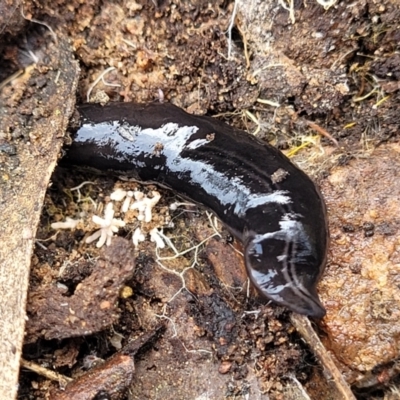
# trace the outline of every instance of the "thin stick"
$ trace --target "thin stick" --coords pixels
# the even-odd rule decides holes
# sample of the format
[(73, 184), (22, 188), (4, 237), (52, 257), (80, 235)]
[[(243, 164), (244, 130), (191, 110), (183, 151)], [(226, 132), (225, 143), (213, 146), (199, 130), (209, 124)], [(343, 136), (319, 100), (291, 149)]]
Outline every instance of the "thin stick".
[(342, 400), (357, 400), (341, 373), (337, 367), (318, 336), (314, 330), (308, 318), (302, 315), (291, 313), (290, 318), (292, 324), (308, 344), (320, 362), (323, 367), (324, 374), (328, 381), (333, 383), (338, 391), (342, 396)]
[(336, 139), (332, 137), (332, 135), (324, 129), (318, 125), (313, 122), (306, 120), (306, 123), (313, 129), (323, 136), (327, 138), (333, 142), (336, 147), (340, 146), (339, 145)]
[(21, 358), (20, 363), (21, 367), (25, 368), (38, 374), (39, 375), (44, 377), (53, 381), (59, 382), (61, 386), (65, 387), (68, 383), (72, 381), (73, 379), (71, 378), (45, 368), (36, 363)]
[(237, 27), (243, 39), (244, 51), (246, 62), (246, 68), (249, 69), (250, 69), (250, 59), (248, 51), (248, 47), (247, 38), (244, 31), (243, 31), (239, 25), (237, 25)]
[(235, 22), (237, 10), (238, 2), (238, 0), (235, 0), (234, 7), (232, 14), (230, 23), (228, 29), (228, 60), (230, 59), (232, 50), (232, 30)]

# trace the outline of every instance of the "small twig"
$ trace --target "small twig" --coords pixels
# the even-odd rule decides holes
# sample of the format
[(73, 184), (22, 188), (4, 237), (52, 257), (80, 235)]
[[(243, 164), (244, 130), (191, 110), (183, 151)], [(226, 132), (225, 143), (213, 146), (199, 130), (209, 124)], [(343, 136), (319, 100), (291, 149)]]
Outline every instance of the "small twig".
[(41, 243), (36, 241), (35, 240), (35, 244), (42, 248), (42, 249), (46, 251), (49, 249)]
[(316, 131), (323, 136), (329, 139), (337, 147), (339, 147), (339, 144), (336, 139), (332, 137), (332, 135), (323, 128), (313, 122), (306, 120), (305, 121), (312, 129)]
[(342, 400), (356, 400), (356, 398), (339, 370), (335, 364), (314, 330), (308, 318), (302, 315), (291, 313), (290, 318), (292, 324), (308, 344), (322, 365), (323, 367), (325, 377), (331, 382), (333, 383), (342, 396)]
[(228, 29), (228, 59), (229, 61), (231, 57), (232, 47), (232, 31), (235, 21), (237, 12), (238, 0), (235, 0), (234, 4), (234, 8), (232, 14), (230, 22)]
[(245, 33), (240, 26), (241, 25), (237, 25), (237, 27), (241, 35), (243, 40), (244, 50), (246, 62), (246, 68), (249, 69), (250, 69), (250, 59), (248, 51), (248, 45), (247, 38)]
[(280, 107), (280, 104), (271, 100), (263, 99), (259, 98), (258, 97), (256, 101), (259, 103), (269, 105), (273, 107)]
[(257, 125), (257, 126), (256, 130), (251, 134), (255, 136), (259, 133), (261, 129), (261, 125), (259, 121), (254, 114), (249, 111), (250, 110), (245, 110), (244, 112), (247, 117), (253, 122)]
[[(302, 396), (301, 399), (304, 400), (311, 400), (310, 396), (309, 396), (304, 387), (298, 380), (294, 374), (290, 374), (289, 373), (288, 378), (292, 380), (296, 388), (299, 392), (298, 394)], [(299, 397), (294, 397), (297, 398)]]
[(31, 64), (25, 68), (17, 71), (10, 76), (5, 79), (4, 81), (0, 82), (0, 90), (4, 88), (7, 85), (18, 78), (26, 74), (29, 74), (33, 69), (35, 65), (36, 64)]
[[(37, 244), (41, 242), (55, 241), (60, 231), (56, 231), (55, 234), (54, 234), (46, 239), (37, 239), (36, 237), (35, 242), (36, 244), (37, 242)], [(48, 249), (46, 248), (45, 248), (46, 250)]]
[(357, 124), (357, 123), (353, 121), (354, 122), (351, 122), (347, 124), (343, 127), (343, 129), (347, 129), (351, 128)]
[(353, 52), (357, 50), (355, 49), (351, 49), (342, 55), (337, 59), (333, 62), (330, 68), (331, 71), (335, 70), (336, 65), (340, 63), (343, 59)]
[(315, 135), (317, 136), (309, 136), (303, 137), (301, 138), (302, 142), (299, 146), (294, 147), (285, 153), (288, 158), (292, 157), (296, 154), (302, 149), (306, 147), (311, 144), (315, 146), (318, 142), (320, 138), (320, 136)]
[(244, 257), (244, 253), (237, 249), (231, 244), (228, 245), (238, 254), (243, 257)]
[(137, 45), (130, 41), (123, 38), (122, 37), (122, 41), (126, 43), (127, 45), (132, 47), (135, 50), (137, 50)]
[(0, 90), (15, 79), (16, 79), (20, 76), (24, 74), (25, 70), (24, 69), (20, 69), (11, 75), (1, 82), (0, 83)]
[(36, 373), (41, 376), (53, 381), (59, 382), (62, 387), (64, 387), (70, 382), (73, 380), (72, 378), (65, 376), (56, 372), (43, 367), (38, 364), (31, 361), (28, 361), (22, 358), (21, 357), (20, 363), (21, 367), (25, 368)]
[(174, 202), (169, 205), (169, 209), (173, 211), (177, 210), (179, 206), (180, 207), (182, 206), (187, 207), (185, 206), (191, 207), (195, 207), (196, 205), (196, 204), (188, 202), (181, 202), (175, 201), (177, 202)]
[(242, 319), (247, 315), (255, 315), (255, 319), (257, 320), (257, 319), (260, 314), (262, 310), (260, 309), (256, 310), (246, 311), (244, 311), (241, 317)]
[(378, 87), (374, 87), (370, 92), (365, 95), (361, 97), (359, 97), (353, 98), (353, 102), (360, 102), (368, 98), (374, 94), (374, 93), (378, 92), (379, 88)]
[(377, 103), (373, 105), (372, 108), (375, 109), (381, 105), (383, 103), (388, 100), (391, 96), (392, 95), (388, 95), (384, 97), (383, 98), (376, 102)]

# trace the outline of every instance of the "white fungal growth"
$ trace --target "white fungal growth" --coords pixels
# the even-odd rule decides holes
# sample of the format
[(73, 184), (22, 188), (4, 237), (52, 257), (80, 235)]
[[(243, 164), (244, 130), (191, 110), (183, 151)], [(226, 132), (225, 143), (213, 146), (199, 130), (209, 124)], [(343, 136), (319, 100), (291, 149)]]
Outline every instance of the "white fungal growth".
[[(121, 228), (132, 222), (133, 214), (126, 214), (131, 210), (137, 210), (138, 212), (136, 219), (145, 223), (152, 222), (153, 213), (153, 209), (159, 201), (161, 197), (160, 193), (156, 191), (152, 191), (149, 198), (142, 192), (138, 190), (134, 191), (117, 188), (110, 195), (111, 202), (106, 205), (103, 218), (96, 215), (92, 216), (92, 221), (99, 226), (99, 229), (86, 238), (85, 242), (89, 244), (97, 240), (96, 246), (99, 248), (105, 244), (109, 246), (115, 233)], [(75, 229), (79, 222), (83, 222), (83, 215), (81, 219), (74, 219), (67, 217), (65, 222), (56, 222), (50, 225), (54, 229)], [(145, 226), (136, 228), (132, 236), (132, 241), (135, 246), (146, 240), (146, 232), (148, 232)], [(153, 228), (149, 233), (151, 241), (155, 243), (157, 248), (164, 248), (165, 244), (162, 236), (162, 232), (159, 232), (157, 228)], [(122, 202), (121, 206), (119, 210), (122, 216), (121, 219), (114, 218), (114, 206), (115, 202)], [(141, 232), (143, 228), (145, 233)]]
[(157, 228), (153, 228), (149, 233), (150, 233), (150, 240), (155, 243), (157, 248), (164, 248), (165, 246), (164, 240), (161, 237)]
[(142, 233), (140, 228), (137, 228), (134, 232), (132, 236), (132, 241), (135, 246), (138, 246), (139, 242), (141, 242), (145, 241), (145, 235)]
[(130, 207), (131, 211), (136, 209), (140, 212), (137, 218), (139, 221), (150, 222), (152, 219), (152, 211), (153, 207), (157, 204), (161, 197), (160, 193), (156, 191), (152, 191), (152, 198), (145, 197), (142, 192), (134, 192), (134, 196), (135, 200)]
[(100, 226), (100, 229), (98, 230), (86, 239), (86, 243), (91, 243), (96, 240), (99, 239), (95, 247), (101, 248), (105, 243), (108, 247), (111, 243), (111, 240), (114, 234), (118, 232), (119, 228), (125, 226), (125, 222), (119, 219), (114, 218), (114, 214), (113, 203), (108, 203), (105, 209), (104, 218), (94, 215), (92, 219), (94, 223)]
[(111, 193), (110, 198), (111, 200), (116, 201), (122, 201), (125, 197), (127, 195), (127, 191), (124, 190), (120, 188), (118, 188), (113, 192)]
[(130, 204), (134, 195), (134, 192), (132, 191), (128, 191), (126, 194), (126, 196), (123, 204), (121, 208), (121, 212), (126, 213), (129, 209)]
[(197, 206), (193, 203), (185, 202), (174, 202), (169, 205), (170, 210), (174, 211), (178, 209), (178, 207), (183, 206)]
[(334, 5), (338, 1), (336, 0), (316, 0), (318, 4), (322, 5), (323, 6), (325, 10), (327, 10)]
[(144, 193), (143, 193), (139, 191), (135, 191), (134, 194), (135, 200), (138, 201), (142, 200), (145, 196)]
[(51, 224), (51, 228), (56, 230), (61, 229), (75, 229), (78, 224), (81, 220), (80, 219), (76, 219), (76, 220), (69, 217), (66, 217), (66, 218), (65, 222), (56, 222)]

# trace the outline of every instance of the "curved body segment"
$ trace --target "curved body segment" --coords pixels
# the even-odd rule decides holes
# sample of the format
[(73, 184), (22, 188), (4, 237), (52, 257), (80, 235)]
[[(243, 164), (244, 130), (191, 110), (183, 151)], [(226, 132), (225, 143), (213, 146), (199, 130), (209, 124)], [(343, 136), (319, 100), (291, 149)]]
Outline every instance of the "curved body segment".
[(215, 213), (244, 245), (246, 267), (251, 281), (262, 295), (299, 313), (319, 318), (324, 317), (325, 311), (318, 298), (315, 287), (325, 267), (328, 238), (325, 204), (318, 190), (310, 178), (287, 159), (280, 151), (250, 135), (212, 118), (192, 115), (173, 105), (156, 103), (144, 105), (129, 103), (112, 103), (104, 107), (94, 104), (80, 106), (81, 123), (67, 156), (71, 163), (90, 166), (103, 170), (134, 172), (137, 177), (145, 181), (151, 180), (174, 190), (185, 197), (203, 205)]

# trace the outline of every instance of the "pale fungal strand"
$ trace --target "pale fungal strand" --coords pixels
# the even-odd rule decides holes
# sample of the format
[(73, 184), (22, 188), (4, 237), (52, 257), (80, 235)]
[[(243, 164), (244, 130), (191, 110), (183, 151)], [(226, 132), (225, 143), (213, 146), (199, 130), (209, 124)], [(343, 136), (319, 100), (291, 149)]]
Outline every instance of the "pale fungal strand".
[(110, 199), (114, 201), (121, 201), (126, 197), (127, 193), (128, 192), (120, 188), (117, 188), (115, 191), (110, 194)]
[(334, 5), (338, 1), (336, 0), (316, 0), (318, 4), (319, 4), (324, 7), (325, 10), (327, 10)]
[(157, 228), (153, 228), (150, 232), (150, 240), (155, 243), (157, 248), (164, 248), (165, 246), (165, 245), (164, 241), (160, 235), (160, 233)]
[(51, 228), (56, 230), (61, 229), (75, 229), (79, 222), (81, 222), (81, 219), (76, 219), (76, 220), (69, 217), (66, 217), (66, 218), (65, 222), (56, 222), (51, 224)]
[(108, 247), (111, 243), (111, 240), (114, 234), (118, 232), (119, 228), (125, 226), (125, 222), (119, 219), (113, 218), (114, 216), (113, 203), (108, 203), (105, 208), (104, 219), (98, 216), (94, 215), (92, 219), (94, 223), (100, 226), (100, 229), (95, 232), (87, 238), (85, 242), (89, 244), (99, 239), (95, 247), (101, 248), (105, 243)]
[(126, 196), (123, 204), (121, 208), (121, 212), (126, 213), (129, 209), (130, 204), (134, 195), (134, 192), (132, 191), (128, 191), (126, 194)]
[(190, 207), (197, 206), (193, 203), (185, 202), (174, 202), (170, 204), (169, 209), (173, 211), (177, 210), (179, 206), (186, 206)]
[(132, 236), (132, 241), (135, 246), (138, 246), (140, 242), (146, 241), (145, 240), (145, 235), (142, 233), (140, 228), (137, 228), (134, 232)]

